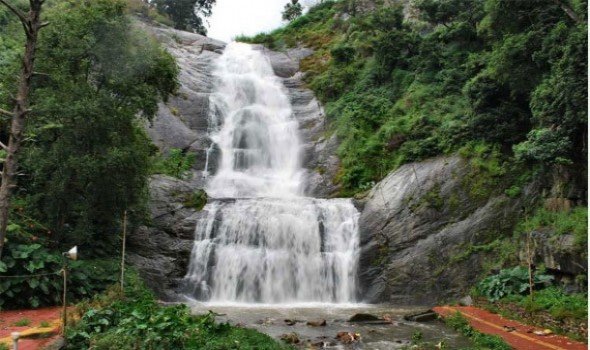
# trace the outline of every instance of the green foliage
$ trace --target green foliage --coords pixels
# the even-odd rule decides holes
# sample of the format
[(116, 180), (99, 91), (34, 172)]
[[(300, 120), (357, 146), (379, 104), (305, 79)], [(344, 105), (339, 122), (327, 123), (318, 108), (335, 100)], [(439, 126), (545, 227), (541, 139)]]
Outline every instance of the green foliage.
[(535, 292), (533, 299), (529, 296), (519, 298), (515, 298), (526, 310), (530, 312), (547, 311), (554, 317), (559, 320), (569, 318), (583, 321), (587, 320), (588, 310), (588, 299), (587, 294), (578, 293), (574, 294), (566, 294), (562, 288), (556, 287), (549, 287), (542, 290)]
[(196, 159), (196, 155), (192, 152), (184, 152), (182, 149), (172, 148), (166, 156), (160, 154), (156, 156), (152, 163), (151, 173), (156, 174), (163, 174), (182, 179), (184, 179), (190, 176), (190, 171)]
[(296, 0), (291, 0), (291, 2), (286, 4), (282, 13), (282, 19), (290, 22), (301, 16), (303, 8), (301, 4)]
[(419, 343), (423, 338), (423, 336), (422, 332), (418, 331), (416, 331), (412, 334), (411, 339), (412, 343), (417, 344), (415, 343)]
[(226, 323), (215, 323), (215, 316), (212, 312), (199, 316), (192, 316), (189, 307), (183, 304), (165, 307), (158, 304), (151, 293), (147, 291), (135, 275), (131, 272), (126, 285), (125, 298), (121, 298), (115, 290), (96, 298), (92, 303), (80, 305), (82, 316), (75, 326), (69, 329), (67, 336), (67, 349), (123, 349), (242, 349), (283, 349), (283, 347), (267, 336), (251, 330), (233, 327)]
[[(59, 304), (63, 290), (63, 280), (60, 272), (62, 267), (62, 258), (60, 253), (51, 251), (36, 243), (30, 244), (15, 243), (12, 239), (5, 247), (5, 253), (0, 264), (0, 272), (6, 276), (18, 276), (20, 277), (0, 278), (0, 306), (4, 308), (28, 308)], [(68, 299), (73, 301), (88, 297), (97, 291), (103, 290), (117, 279), (118, 267), (116, 261), (106, 260), (90, 260), (88, 261), (73, 261), (69, 263), (68, 288)]]
[(154, 4), (157, 10), (171, 19), (176, 29), (190, 31), (205, 35), (207, 31), (203, 18), (211, 15), (213, 6), (217, 0), (151, 0), (150, 3)]
[[(44, 19), (52, 24), (41, 31), (35, 69), (45, 74), (33, 78), (31, 104), (35, 106), (25, 130), (25, 143), (19, 155), (22, 175), (19, 179), (17, 197), (24, 200), (21, 206), (23, 213), (43, 223), (54, 244), (67, 240), (69, 244), (92, 245), (94, 255), (100, 255), (109, 251), (119, 227), (123, 211), (128, 210), (134, 223), (144, 216), (147, 196), (147, 179), (152, 148), (137, 116), (151, 118), (157, 110), (157, 103), (176, 89), (178, 68), (172, 56), (145, 34), (133, 28), (127, 13), (126, 2), (122, 0), (72, 1), (53, 2), (44, 12)], [(12, 62), (0, 68), (0, 82), (12, 86), (14, 73)], [(1, 97), (0, 105), (4, 102), (9, 110), (11, 102)], [(9, 45), (3, 45), (0, 50), (15, 49)], [(17, 50), (15, 55), (5, 55), (16, 60), (19, 54)], [(18, 25), (13, 29), (15, 34), (22, 30)]]
[[(587, 57), (586, 22), (586, 2), (577, 2), (572, 8), (579, 21), (574, 21), (557, 3), (547, 0), (523, 1), (414, 0), (411, 4), (416, 10), (419, 19), (405, 21), (400, 6), (379, 6), (373, 11), (358, 11), (354, 2), (331, 2), (318, 6), (280, 30), (240, 40), (264, 44), (275, 49), (302, 44), (314, 48), (316, 53), (302, 61), (301, 68), (307, 71), (306, 81), (325, 105), (327, 115), (341, 142), (339, 151), (342, 167), (337, 179), (343, 186), (343, 194), (353, 194), (405, 163), (455, 152), (472, 143), (485, 144), (496, 153), (504, 172), (522, 172), (522, 167), (569, 165), (585, 166), (586, 153), (587, 90), (585, 73)], [(484, 201), (491, 193), (490, 188), (506, 186), (511, 197), (519, 196), (521, 187), (516, 174), (506, 181), (496, 174), (473, 185), (475, 197)], [(524, 160), (521, 168), (510, 165)]]
[[(477, 289), (478, 293), (484, 296), (491, 301), (496, 301), (509, 295), (524, 295), (529, 289), (529, 273), (527, 268), (521, 267), (513, 267), (515, 268), (501, 270), (498, 274), (487, 277), (477, 284)], [(536, 288), (541, 287), (545, 285), (554, 278), (551, 276), (536, 272), (534, 275), (533, 283)]]
[(474, 343), (475, 349), (498, 350), (509, 350), (513, 348), (503, 341), (501, 337), (484, 334), (479, 332), (469, 325), (468, 321), (458, 312), (453, 315), (446, 317), (444, 320), (446, 324), (471, 339)]
[(22, 327), (29, 326), (31, 323), (30, 319), (26, 318), (21, 318), (23, 319), (20, 319), (13, 324), (13, 326)]
[(199, 189), (188, 196), (185, 200), (183, 204), (187, 207), (189, 207), (193, 208), (198, 211), (202, 210), (207, 203), (208, 198), (207, 194), (204, 190), (200, 189)]

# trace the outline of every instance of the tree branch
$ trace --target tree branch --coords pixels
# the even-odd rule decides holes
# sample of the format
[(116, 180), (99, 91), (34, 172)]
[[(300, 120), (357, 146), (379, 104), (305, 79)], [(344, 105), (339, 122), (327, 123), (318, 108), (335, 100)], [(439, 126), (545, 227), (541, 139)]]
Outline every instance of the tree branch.
[(14, 113), (8, 111), (3, 109), (0, 109), (0, 114), (7, 115), (5, 116), (13, 117), (14, 115)]
[(0, 147), (5, 150), (8, 150), (8, 148), (5, 144), (0, 141)]
[(574, 22), (578, 23), (582, 22), (580, 20), (572, 8), (567, 4), (560, 0), (554, 0), (554, 3), (559, 6), (561, 7), (561, 8)]
[(26, 15), (21, 11), (17, 8), (12, 5), (5, 0), (0, 0), (0, 3), (4, 5), (12, 12), (17, 16), (24, 26), (28, 29), (29, 25), (29, 21)]

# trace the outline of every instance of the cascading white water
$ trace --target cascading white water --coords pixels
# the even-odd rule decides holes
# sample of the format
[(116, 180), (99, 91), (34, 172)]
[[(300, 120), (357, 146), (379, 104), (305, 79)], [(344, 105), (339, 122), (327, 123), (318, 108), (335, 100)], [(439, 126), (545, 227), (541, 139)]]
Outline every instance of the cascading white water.
[(213, 199), (205, 208), (206, 216), (197, 223), (194, 245), (188, 272), (185, 279), (190, 288), (190, 294), (198, 299), (215, 302), (272, 303), (330, 302), (345, 303), (354, 301), (358, 245), (358, 212), (349, 199), (315, 199), (301, 196), (304, 177), (300, 162), (300, 144), (297, 121), (293, 117), (289, 99), (266, 57), (246, 44), (230, 43), (220, 58), (214, 73), (217, 83), (211, 99), (211, 138), (222, 152), (218, 172), (208, 181), (207, 192)]

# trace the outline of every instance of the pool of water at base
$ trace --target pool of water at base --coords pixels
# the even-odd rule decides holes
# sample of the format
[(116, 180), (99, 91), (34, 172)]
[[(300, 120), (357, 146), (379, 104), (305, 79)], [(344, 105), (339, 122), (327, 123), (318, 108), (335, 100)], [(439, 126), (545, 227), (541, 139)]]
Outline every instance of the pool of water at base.
[[(253, 304), (232, 304), (202, 303), (190, 300), (189, 305), (195, 314), (205, 313), (209, 310), (222, 315), (215, 318), (219, 322), (228, 322), (232, 324), (254, 329), (278, 339), (284, 334), (296, 333), (300, 341), (297, 347), (306, 348), (311, 344), (324, 344), (324, 349), (347, 349), (380, 350), (401, 349), (411, 344), (412, 336), (418, 332), (422, 335), (422, 340), (436, 344), (442, 341), (448, 349), (458, 349), (471, 346), (470, 341), (438, 320), (423, 323), (406, 321), (402, 316), (423, 311), (428, 308), (416, 306), (401, 306), (357, 304), (321, 304), (317, 303), (285, 305)], [(363, 313), (391, 319), (391, 324), (358, 323), (348, 322), (352, 315)], [(346, 345), (337, 340), (336, 335), (340, 332), (350, 332), (360, 334), (361, 340), (355, 343)], [(307, 321), (326, 320), (326, 326), (308, 326)], [(297, 321), (292, 325), (288, 324)]]

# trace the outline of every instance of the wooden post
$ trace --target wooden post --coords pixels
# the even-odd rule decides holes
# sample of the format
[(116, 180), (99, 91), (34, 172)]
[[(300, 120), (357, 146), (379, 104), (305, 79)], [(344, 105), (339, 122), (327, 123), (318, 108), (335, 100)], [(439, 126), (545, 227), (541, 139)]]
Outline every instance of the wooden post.
[(66, 334), (67, 314), (67, 266), (67, 260), (65, 260), (63, 266), (63, 271), (62, 269), (63, 275), (63, 304), (62, 325), (62, 333), (64, 337), (64, 339), (66, 338)]
[(527, 257), (529, 276), (529, 280), (530, 294), (531, 300), (534, 300), (534, 285), (532, 265), (531, 242), (531, 232), (527, 232), (527, 253), (528, 257)]
[(121, 294), (122, 295), (124, 295), (124, 282), (125, 260), (126, 240), (127, 218), (127, 212), (126, 210), (124, 211), (123, 226), (122, 248), (121, 265), (120, 282)]
[[(532, 301), (534, 298), (534, 279), (532, 267), (532, 263), (531, 242), (531, 238), (532, 233), (528, 230), (526, 239), (527, 241), (527, 261), (529, 276), (529, 291), (531, 299)], [(523, 207), (525, 216), (525, 222), (529, 223), (528, 222), (528, 216), (527, 209)]]

